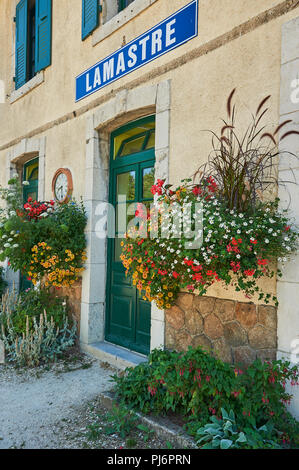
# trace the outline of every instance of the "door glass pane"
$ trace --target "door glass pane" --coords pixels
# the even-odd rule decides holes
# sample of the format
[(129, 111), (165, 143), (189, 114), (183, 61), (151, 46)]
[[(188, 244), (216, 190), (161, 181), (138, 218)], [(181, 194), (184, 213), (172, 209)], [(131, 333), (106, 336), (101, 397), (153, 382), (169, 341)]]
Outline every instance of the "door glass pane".
[(142, 151), (145, 138), (145, 135), (141, 136), (128, 142), (124, 144), (120, 155), (121, 157), (130, 155)]
[(25, 172), (25, 180), (28, 181), (34, 181), (38, 179), (38, 161), (35, 162), (31, 164), (30, 163), (26, 165)]
[[(140, 121), (136, 122), (136, 126), (130, 127), (114, 137), (112, 145), (113, 151), (113, 159), (122, 156), (129, 155), (128, 150), (128, 146), (123, 152), (124, 141), (126, 146), (128, 144), (136, 145), (137, 149), (131, 152), (136, 153), (143, 149), (141, 144), (141, 140), (137, 142), (139, 138), (141, 139), (143, 138), (142, 144), (144, 144), (144, 140), (149, 131), (155, 131), (155, 121), (153, 117), (153, 120), (145, 122), (144, 121), (140, 122)], [(151, 134), (149, 145), (147, 149), (154, 147), (153, 138)]]
[(146, 199), (152, 199), (153, 197), (151, 190), (152, 186), (154, 185), (155, 179), (155, 172), (153, 167), (149, 168), (143, 169), (143, 198)]
[(118, 175), (117, 178), (117, 195), (124, 195), (128, 201), (134, 201), (135, 199), (135, 184), (136, 178), (135, 171), (130, 171), (132, 172), (123, 173)]

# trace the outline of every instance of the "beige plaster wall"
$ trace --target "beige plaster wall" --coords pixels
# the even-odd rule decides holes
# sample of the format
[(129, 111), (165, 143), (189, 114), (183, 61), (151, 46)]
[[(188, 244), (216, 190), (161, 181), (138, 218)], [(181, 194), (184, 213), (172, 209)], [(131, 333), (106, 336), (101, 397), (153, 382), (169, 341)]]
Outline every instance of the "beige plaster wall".
[[(74, 181), (74, 194), (76, 198), (84, 194), (85, 151), (86, 119), (95, 105), (107, 100), (120, 90), (133, 87), (136, 83), (149, 85), (171, 78), (171, 112), (169, 180), (177, 184), (181, 177), (191, 176), (199, 165), (205, 161), (211, 149), (210, 136), (204, 129), (218, 129), (221, 124), (220, 119), (225, 116), (226, 100), (232, 88), (237, 87), (241, 119), (245, 127), (249, 110), (255, 110), (258, 102), (267, 94), (271, 94), (271, 111), (267, 119), (275, 127), (279, 120), (281, 44), (281, 28), (283, 23), (299, 16), (299, 6), (290, 12), (259, 26), (261, 16), (254, 21), (246, 34), (242, 28), (233, 41), (231, 31), (235, 28), (269, 9), (286, 4), (281, 0), (201, 0), (199, 4), (199, 36), (186, 44), (99, 91), (79, 103), (75, 103), (75, 76), (120, 47), (124, 38), (128, 42), (186, 4), (189, 0), (158, 0), (106, 39), (94, 46), (92, 37), (81, 41), (81, 0), (53, 0), (52, 65), (44, 71), (44, 82), (15, 102), (0, 105), (0, 184), (6, 183), (5, 166), (7, 152), (15, 140), (28, 136), (46, 137), (46, 198), (51, 198), (51, 180), (57, 168), (63, 166), (71, 168)], [(16, 0), (0, 0), (0, 79), (4, 80), (8, 98), (13, 90), (14, 36), (14, 17)], [(219, 285), (210, 289), (207, 295), (244, 301), (244, 295), (222, 289)], [(263, 282), (266, 291), (276, 292), (276, 280)], [(213, 47), (210, 43), (225, 34)], [(199, 51), (206, 45), (208, 54)]]

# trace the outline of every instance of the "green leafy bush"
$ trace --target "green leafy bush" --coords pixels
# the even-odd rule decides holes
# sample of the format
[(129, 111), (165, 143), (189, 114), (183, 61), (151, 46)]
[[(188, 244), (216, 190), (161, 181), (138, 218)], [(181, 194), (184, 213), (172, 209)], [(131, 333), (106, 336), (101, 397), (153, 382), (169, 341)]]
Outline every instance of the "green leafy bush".
[(285, 361), (262, 362), (258, 359), (245, 371), (223, 362), (200, 349), (189, 348), (188, 352), (182, 353), (156, 350), (149, 357), (148, 363), (143, 363), (134, 368), (127, 369), (123, 377), (114, 376), (117, 396), (124, 402), (145, 413), (165, 414), (170, 411), (189, 418), (191, 426), (187, 427), (191, 433), (207, 423), (212, 415), (221, 418), (221, 408), (232, 410), (238, 418), (241, 426), (261, 427), (271, 419), (279, 430), (285, 433), (286, 440), (290, 439), (294, 441), (299, 433), (298, 426), (286, 410), (286, 405), (291, 399), (291, 395), (285, 391), (286, 381), (291, 381), (292, 386), (298, 384), (298, 366), (291, 367), (289, 362)]
[(12, 316), (15, 331), (20, 334), (26, 331), (26, 318), (29, 317), (29, 326), (32, 326), (34, 317), (39, 317), (42, 311), (46, 311), (49, 318), (53, 318), (55, 325), (60, 328), (63, 326), (67, 312), (66, 305), (66, 301), (62, 298), (54, 295), (50, 290), (44, 289), (30, 289), (20, 294), (18, 302)]
[(40, 318), (40, 314), (46, 311), (49, 318), (52, 317), (56, 327), (63, 327), (67, 313), (67, 304), (64, 299), (54, 294), (48, 289), (34, 289), (32, 288), (18, 294), (13, 290), (5, 294), (0, 305), (0, 326), (3, 325), (5, 330), (6, 328), (8, 318), (13, 326), (16, 334), (22, 334), (26, 332), (27, 316), (30, 330), (33, 325), (33, 318)]
[(273, 426), (263, 426), (258, 429), (256, 428), (247, 428), (243, 431), (239, 431), (236, 421), (234, 412), (231, 410), (229, 414), (222, 408), (222, 419), (212, 416), (209, 423), (197, 430), (197, 445), (203, 449), (228, 449), (251, 448), (255, 449), (262, 448), (281, 448), (273, 439)]

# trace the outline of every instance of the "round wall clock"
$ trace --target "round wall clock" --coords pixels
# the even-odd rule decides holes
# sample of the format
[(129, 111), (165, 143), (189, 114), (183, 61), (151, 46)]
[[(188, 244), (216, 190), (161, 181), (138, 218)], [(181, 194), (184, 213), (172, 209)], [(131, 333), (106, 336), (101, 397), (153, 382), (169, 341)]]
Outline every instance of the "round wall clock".
[(62, 204), (68, 202), (72, 196), (73, 186), (72, 175), (69, 169), (61, 168), (56, 171), (56, 172), (53, 178), (52, 185), (52, 190), (56, 201)]

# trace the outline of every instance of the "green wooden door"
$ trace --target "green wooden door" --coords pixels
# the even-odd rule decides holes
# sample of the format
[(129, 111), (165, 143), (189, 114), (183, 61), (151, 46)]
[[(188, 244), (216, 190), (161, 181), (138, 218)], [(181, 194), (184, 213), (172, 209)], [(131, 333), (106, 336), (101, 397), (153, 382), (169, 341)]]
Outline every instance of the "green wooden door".
[[(130, 277), (126, 277), (124, 268), (120, 260), (121, 250), (121, 242), (125, 233), (118, 231), (118, 210), (137, 202), (149, 205), (152, 201), (151, 187), (154, 183), (154, 175), (155, 155), (154, 151), (155, 137), (155, 125), (154, 116), (131, 124), (113, 133), (111, 137), (110, 191), (109, 200), (115, 207), (116, 219), (116, 239), (108, 239), (108, 268), (106, 310), (106, 340), (144, 354), (148, 354), (150, 350), (151, 304), (143, 298), (132, 284)], [(119, 195), (125, 196), (125, 201), (119, 202)], [(127, 222), (135, 216), (127, 215)]]
[[(38, 159), (34, 159), (25, 164), (24, 167), (23, 180), (28, 182), (30, 184), (23, 187), (23, 200), (25, 205), (30, 197), (34, 201), (38, 199), (38, 172), (39, 166)], [(20, 280), (20, 288), (22, 291), (33, 287), (33, 283), (28, 280), (26, 275), (21, 275)]]

